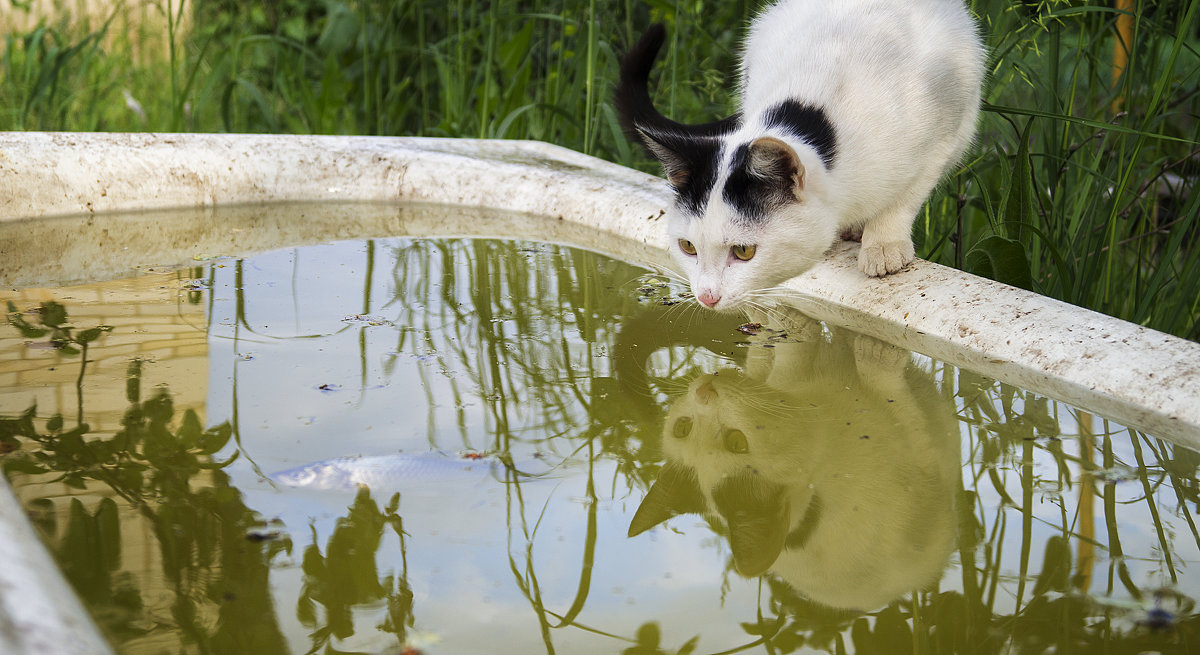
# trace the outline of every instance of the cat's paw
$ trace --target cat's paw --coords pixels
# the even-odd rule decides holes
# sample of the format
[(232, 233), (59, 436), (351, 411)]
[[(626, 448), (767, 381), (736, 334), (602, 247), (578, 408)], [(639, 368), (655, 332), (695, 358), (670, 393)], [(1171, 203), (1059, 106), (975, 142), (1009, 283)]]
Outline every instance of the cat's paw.
[(856, 336), (854, 343), (854, 354), (856, 366), (860, 374), (869, 374), (880, 375), (885, 374), (902, 375), (912, 357), (911, 352), (880, 340), (860, 334)]
[(882, 242), (877, 242), (865, 239), (860, 250), (858, 258), (858, 268), (867, 275), (874, 277), (880, 277), (899, 271), (914, 259), (915, 253), (911, 240), (905, 240)]

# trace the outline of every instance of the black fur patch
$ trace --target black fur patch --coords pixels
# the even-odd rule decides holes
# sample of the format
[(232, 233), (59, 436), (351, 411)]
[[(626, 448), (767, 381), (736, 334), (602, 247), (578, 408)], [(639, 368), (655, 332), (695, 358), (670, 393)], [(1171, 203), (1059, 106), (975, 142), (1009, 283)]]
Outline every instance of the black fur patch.
[(739, 215), (743, 216), (753, 222), (760, 222), (765, 219), (768, 209), (765, 196), (760, 191), (756, 180), (747, 172), (747, 161), (749, 148), (749, 144), (742, 144), (734, 151), (731, 162), (731, 171), (722, 192), (723, 199), (733, 207)]
[(649, 148), (662, 163), (669, 177), (674, 177), (673, 172), (681, 170), (687, 173), (681, 183), (673, 184), (680, 207), (694, 216), (702, 216), (716, 180), (722, 141), (712, 137), (699, 137), (670, 133), (656, 133), (644, 132), (646, 138), (653, 140), (664, 151), (654, 152), (656, 148)]
[(791, 176), (782, 172), (767, 178), (752, 175), (749, 170), (749, 144), (742, 144), (734, 151), (730, 164), (730, 172), (722, 191), (722, 197), (742, 217), (749, 222), (758, 223), (764, 221), (770, 212), (791, 200)]
[(765, 114), (765, 123), (768, 128), (781, 128), (786, 130), (792, 135), (804, 141), (816, 149), (826, 168), (832, 168), (837, 154), (836, 134), (835, 130), (822, 109), (793, 100), (787, 100), (769, 109)]
[(650, 27), (642, 37), (622, 58), (618, 83), (615, 89), (614, 100), (620, 122), (629, 138), (639, 143), (663, 164), (668, 176), (682, 181), (674, 183), (678, 203), (684, 211), (698, 216), (702, 215), (715, 182), (721, 146), (719, 137), (736, 130), (740, 126), (741, 116), (736, 114), (720, 120), (694, 125), (683, 124), (668, 118), (659, 112), (652, 103), (648, 84), (654, 61), (665, 40), (665, 27), (659, 23)]

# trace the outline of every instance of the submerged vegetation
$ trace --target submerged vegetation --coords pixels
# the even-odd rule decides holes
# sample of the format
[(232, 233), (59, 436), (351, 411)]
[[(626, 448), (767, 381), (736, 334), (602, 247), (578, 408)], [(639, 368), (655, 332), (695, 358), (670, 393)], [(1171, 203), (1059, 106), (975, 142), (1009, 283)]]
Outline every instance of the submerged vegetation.
[[(401, 135), (539, 139), (653, 172), (653, 163), (622, 137), (609, 99), (619, 54), (652, 21), (666, 21), (671, 39), (658, 73), (659, 106), (679, 121), (706, 121), (731, 112), (734, 105), (734, 65), (742, 30), (761, 2), (500, 2), (496, 3), (299, 0), (241, 3), (230, 0), (157, 0), (167, 33), (167, 47), (148, 57), (109, 23), (82, 27), (51, 18), (28, 30), (0, 35), (0, 130), (196, 131)], [(1094, 2), (1074, 0), (973, 0), (992, 55), (979, 145), (930, 200), (915, 229), (919, 255), (1192, 339), (1200, 339), (1200, 195), (1191, 193), (1200, 174), (1200, 4), (1189, 0)], [(20, 13), (23, 2), (4, 9)]]

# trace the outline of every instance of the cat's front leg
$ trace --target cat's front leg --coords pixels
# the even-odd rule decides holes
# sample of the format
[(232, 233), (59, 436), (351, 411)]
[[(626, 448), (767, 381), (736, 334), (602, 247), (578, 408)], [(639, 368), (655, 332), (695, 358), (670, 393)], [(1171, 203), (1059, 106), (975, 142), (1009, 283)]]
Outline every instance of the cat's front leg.
[(911, 237), (911, 225), (916, 212), (906, 208), (892, 211), (868, 221), (862, 230), (861, 247), (858, 258), (858, 268), (868, 276), (879, 277), (899, 271), (914, 259), (915, 252)]

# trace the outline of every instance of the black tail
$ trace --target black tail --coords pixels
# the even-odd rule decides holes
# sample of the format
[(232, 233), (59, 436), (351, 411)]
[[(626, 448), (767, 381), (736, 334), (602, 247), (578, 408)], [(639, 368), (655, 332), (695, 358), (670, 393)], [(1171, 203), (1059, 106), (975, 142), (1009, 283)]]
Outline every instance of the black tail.
[(656, 57), (665, 39), (666, 34), (664, 24), (658, 23), (651, 26), (631, 49), (622, 58), (620, 69), (620, 79), (615, 92), (614, 100), (623, 129), (630, 139), (648, 147), (641, 132), (666, 133), (682, 136), (705, 137), (715, 137), (736, 130), (740, 123), (740, 115), (736, 114), (722, 120), (696, 125), (688, 125), (676, 122), (663, 115), (653, 106), (648, 87), (649, 77)]

